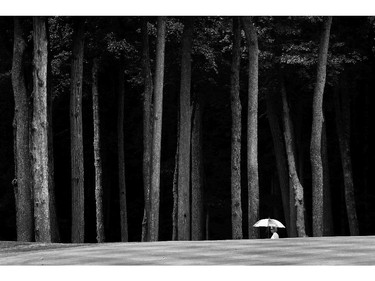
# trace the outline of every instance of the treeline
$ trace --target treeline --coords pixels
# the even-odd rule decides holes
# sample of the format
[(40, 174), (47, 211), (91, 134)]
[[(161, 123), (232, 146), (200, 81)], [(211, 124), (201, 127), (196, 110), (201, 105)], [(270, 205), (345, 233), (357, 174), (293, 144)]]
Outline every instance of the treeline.
[(372, 17), (70, 17), (36, 17), (3, 17), (0, 50), (0, 88), (4, 94), (0, 102), (4, 115), (1, 119), (1, 157), (6, 160), (1, 166), (0, 213), (4, 222), (2, 240), (81, 243), (88, 242), (226, 239), (260, 238), (264, 236), (252, 224), (264, 217), (274, 217), (285, 223), (287, 229), (280, 235), (291, 237), (370, 234), (375, 232), (372, 182), (371, 109), (375, 64), (374, 21)]

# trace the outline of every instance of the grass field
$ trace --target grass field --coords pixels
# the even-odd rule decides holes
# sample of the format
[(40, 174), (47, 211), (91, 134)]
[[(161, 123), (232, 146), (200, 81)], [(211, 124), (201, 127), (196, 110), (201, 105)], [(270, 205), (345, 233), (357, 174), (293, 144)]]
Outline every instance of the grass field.
[(301, 238), (289, 238), (274, 240), (267, 239), (249, 240), (192, 241), (176, 241), (144, 243), (114, 243), (92, 244), (48, 244), (13, 242), (0, 242), (0, 265), (272, 265), (375, 265), (375, 236), (370, 236), (342, 237)]

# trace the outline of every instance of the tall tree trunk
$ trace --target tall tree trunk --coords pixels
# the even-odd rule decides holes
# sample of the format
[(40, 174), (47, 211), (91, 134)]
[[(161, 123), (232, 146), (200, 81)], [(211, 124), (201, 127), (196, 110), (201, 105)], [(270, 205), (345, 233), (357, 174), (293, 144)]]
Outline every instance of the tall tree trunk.
[[(290, 137), (293, 141), (291, 147), (295, 163), (295, 167), (299, 182), (302, 187), (304, 186), (303, 182), (304, 178), (303, 169), (304, 164), (303, 163), (304, 155), (302, 139), (302, 133), (301, 131), (303, 123), (301, 119), (296, 117), (294, 121), (292, 115), (293, 114), (289, 114), (290, 122), (289, 121), (290, 131)], [(298, 233), (296, 224), (297, 222), (297, 211), (295, 197), (295, 193), (294, 184), (291, 178), (289, 178), (289, 196), (290, 200), (289, 204), (290, 210), (291, 237), (297, 237)], [(298, 108), (297, 116), (303, 112), (302, 105), (300, 101), (297, 106)], [(281, 80), (286, 94), (285, 82), (284, 78), (282, 75)], [(306, 210), (304, 207), (304, 216), (306, 219)], [(306, 229), (309, 226), (307, 222), (305, 222)], [(289, 113), (289, 106), (287, 102), (288, 110)], [(293, 125), (295, 121), (298, 124)], [(305, 228), (305, 234), (307, 231)]]
[(310, 151), (310, 155), (312, 174), (312, 184), (313, 220), (313, 236), (323, 236), (323, 170), (321, 146), (322, 140), (323, 109), (323, 98), (326, 76), (326, 70), (328, 50), (329, 43), (330, 29), (332, 21), (332, 17), (326, 17), (324, 21), (319, 50), (317, 73), (317, 80), (315, 86), (313, 100), (313, 108), (312, 127)]
[(96, 238), (98, 243), (104, 242), (105, 240), (104, 226), (103, 203), (102, 171), (102, 164), (100, 152), (101, 141), (100, 140), (100, 124), (99, 105), (98, 82), (98, 70), (99, 66), (97, 57), (93, 60), (92, 71), (92, 89), (93, 111), (93, 120), (94, 138), (93, 142), (94, 156), (95, 178), (95, 191), (96, 213)]
[(298, 237), (306, 237), (305, 226), (305, 220), (304, 195), (303, 188), (299, 180), (296, 168), (296, 164), (295, 157), (293, 149), (294, 145), (292, 136), (291, 121), (285, 86), (283, 78), (281, 76), (281, 91), (283, 110), (284, 137), (285, 141), (285, 145), (288, 163), (290, 182), (290, 184), (293, 188), (294, 202), (294, 206), (291, 206), (291, 208), (295, 206), (296, 210), (296, 222), (297, 233)]
[(180, 116), (179, 120), (178, 165), (178, 240), (191, 240), (191, 221), (190, 198), (190, 173), (191, 123), (191, 100), (190, 96), (191, 80), (191, 53), (193, 29), (193, 17), (187, 17), (184, 22), (184, 31), (182, 37), (181, 79), (180, 94), (180, 106), (179, 110)]
[(241, 32), (240, 21), (238, 17), (233, 17), (233, 31), (234, 35), (233, 42), (233, 49), (231, 71), (231, 102), (232, 124), (231, 147), (231, 207), (232, 229), (232, 239), (243, 239), (242, 222), (241, 186), (241, 118), (241, 114), (242, 108), (239, 94), (240, 90), (239, 76), (240, 72), (241, 48)]
[[(52, 238), (52, 242), (56, 243), (60, 243), (60, 234), (56, 208), (55, 190), (54, 175), (54, 153), (53, 130), (53, 98), (52, 75), (52, 70), (51, 63), (53, 55), (52, 54), (48, 56), (47, 79), (47, 88), (48, 122), (48, 129), (49, 163), (49, 181), (50, 209), (51, 228)], [(47, 34), (48, 46), (50, 46), (49, 42), (49, 30), (48, 19), (47, 22), (47, 26), (46, 30)], [(50, 48), (49, 51), (50, 54)]]
[(355, 195), (352, 172), (352, 168), (350, 146), (350, 103), (348, 93), (345, 91), (341, 96), (341, 106), (340, 102), (339, 90), (336, 88), (334, 102), (335, 100), (336, 127), (339, 140), (339, 144), (341, 157), (342, 167), (344, 179), (344, 193), (345, 201), (350, 233), (350, 235), (354, 236), (359, 235), (358, 221), (356, 212)]
[[(297, 211), (295, 198), (295, 194), (293, 182), (289, 175), (289, 200), (290, 220), (290, 236), (292, 237), (296, 237), (298, 236), (297, 225), (296, 226), (297, 220)], [(285, 135), (284, 138), (285, 140)], [(302, 186), (301, 182), (300, 183)]]
[[(302, 135), (301, 131), (302, 127), (302, 122), (301, 118), (296, 118), (294, 121), (292, 114), (289, 113), (289, 109), (288, 98), (287, 103), (290, 122), (288, 123), (290, 128), (290, 137), (293, 141), (292, 140), (291, 150), (293, 154), (296, 172), (300, 184), (303, 188), (303, 181), (304, 177), (303, 170), (303, 160), (304, 156), (302, 140)], [(290, 219), (291, 231), (292, 237), (298, 237), (297, 224), (297, 212), (295, 196), (295, 191), (294, 184), (291, 178), (289, 176), (289, 196), (290, 200), (289, 204), (290, 210)], [(298, 105), (298, 111), (297, 116), (302, 113), (302, 106), (301, 101)], [(284, 78), (285, 77), (281, 76), (282, 86), (285, 90), (286, 94), (285, 82)], [(304, 207), (304, 216), (306, 219), (306, 210)], [(308, 228), (308, 223), (305, 221), (305, 227)], [(294, 126), (294, 122), (298, 123)], [(305, 234), (307, 231), (305, 228)]]
[(84, 43), (84, 21), (81, 17), (74, 20), (73, 51), (73, 57), (71, 71), (71, 91), (70, 102), (71, 154), (71, 174), (72, 196), (72, 236), (71, 238), (73, 243), (84, 243), (84, 231), (85, 227), (84, 214), (84, 169), (82, 120), (82, 91), (83, 69)]
[(191, 221), (192, 229), (192, 240), (204, 240), (205, 233), (204, 232), (204, 176), (202, 152), (202, 111), (203, 107), (202, 102), (202, 98), (199, 96), (197, 96), (193, 106), (192, 123), (191, 155), (191, 174), (192, 196), (192, 223)]
[(147, 20), (143, 18), (141, 30), (142, 30), (142, 60), (143, 74), (145, 87), (143, 95), (143, 174), (144, 196), (144, 215), (142, 225), (142, 241), (149, 241), (150, 239), (148, 224), (149, 219), (150, 215), (150, 175), (151, 153), (151, 146), (152, 128), (151, 124), (152, 108), (152, 100), (153, 86), (149, 50), (149, 44), (148, 33)]
[(302, 138), (304, 125), (302, 116), (303, 116), (305, 110), (302, 103), (303, 103), (302, 99), (299, 99), (297, 105), (297, 113), (294, 118), (296, 126), (295, 127), (295, 131), (292, 127), (292, 137), (296, 140), (295, 143), (294, 149), (296, 162), (297, 171), (301, 184), (304, 185), (304, 161), (305, 157), (304, 148), (304, 143)]
[(118, 145), (118, 179), (119, 189), (120, 211), (121, 237), (121, 242), (128, 242), (128, 232), (127, 209), (127, 204), (125, 176), (125, 166), (124, 143), (124, 99), (125, 93), (124, 82), (125, 84), (124, 75), (124, 67), (122, 63), (119, 70), (119, 81), (118, 104), (118, 119), (117, 123)]
[[(113, 213), (118, 212), (118, 208), (113, 207), (113, 198), (118, 198), (118, 192), (116, 184), (117, 180), (113, 176), (109, 176), (111, 173), (111, 169), (109, 163), (113, 162), (111, 151), (114, 148), (111, 148), (107, 145), (102, 146), (103, 174), (103, 186), (106, 187), (103, 194), (104, 198), (103, 206), (105, 211), (104, 217), (105, 229), (107, 229), (106, 237), (106, 241), (114, 241), (114, 232), (111, 226), (118, 221), (114, 222), (114, 218)], [(108, 94), (111, 100), (116, 100), (118, 92), (118, 84), (117, 77), (118, 71), (115, 67), (110, 71), (109, 90)], [(102, 121), (102, 128), (104, 129), (108, 123), (106, 121), (105, 117)]]
[(154, 108), (153, 115), (153, 134), (152, 143), (151, 166), (151, 183), (150, 187), (151, 193), (151, 209), (150, 232), (150, 241), (158, 241), (159, 223), (160, 190), (160, 167), (161, 145), (162, 121), (163, 92), (164, 72), (165, 43), (166, 23), (166, 17), (159, 16), (157, 20), (157, 35), (156, 58), (156, 63), (153, 104)]
[(323, 196), (323, 203), (324, 213), (323, 222), (324, 226), (323, 235), (325, 236), (329, 236), (333, 235), (333, 222), (332, 213), (331, 194), (329, 168), (328, 151), (327, 147), (328, 143), (326, 131), (326, 124), (327, 123), (323, 122), (322, 133), (322, 150), (323, 172), (324, 181)]
[(173, 200), (172, 221), (172, 241), (177, 241), (178, 239), (178, 187), (178, 168), (179, 138), (179, 118), (178, 116), (177, 133), (177, 141), (175, 159), (175, 164), (173, 178), (173, 184), (172, 188)]
[[(362, 148), (362, 156), (364, 160), (362, 175), (364, 181), (363, 183), (364, 189), (363, 193), (365, 198), (368, 198), (371, 188), (369, 182), (370, 182), (369, 171), (370, 159), (371, 155), (369, 147), (370, 141), (370, 126), (371, 122), (370, 111), (371, 106), (370, 99), (370, 95), (372, 95), (372, 91), (370, 89), (369, 84), (367, 84), (365, 93), (364, 114), (364, 118), (363, 122), (364, 126), (363, 141), (364, 144)], [(366, 214), (365, 219), (365, 225), (371, 225), (369, 213), (371, 204), (372, 201), (366, 200), (364, 204), (364, 210)]]
[(248, 112), (247, 135), (247, 146), (248, 192), (248, 220), (249, 238), (259, 238), (259, 232), (258, 228), (254, 228), (253, 225), (259, 218), (259, 189), (258, 166), (258, 89), (258, 42), (256, 29), (252, 22), (251, 17), (243, 17), (243, 25), (247, 40), (249, 52), (249, 71), (248, 94)]
[(47, 60), (48, 52), (46, 30), (46, 18), (42, 17), (33, 17), (34, 56), (33, 87), (33, 110), (32, 133), (32, 160), (34, 188), (34, 208), (35, 230), (35, 240), (38, 242), (51, 242), (51, 233), (49, 200), (49, 162), (48, 138), (47, 81)]
[(15, 152), (15, 182), (14, 180), (16, 203), (16, 215), (17, 241), (33, 241), (33, 213), (32, 190), (32, 177), (31, 162), (29, 150), (30, 141), (29, 136), (29, 129), (30, 125), (29, 114), (28, 99), (23, 68), (23, 58), (26, 46), (25, 40), (23, 39), (21, 23), (19, 19), (14, 17), (14, 43), (13, 50), (12, 73), (12, 81), (15, 105), (14, 123), (15, 137), (15, 144), (14, 148)]
[(205, 240), (209, 240), (210, 238), (210, 211), (208, 203), (206, 206), (205, 223)]
[[(179, 142), (180, 132), (179, 134), (180, 126), (180, 117), (179, 108), (178, 106), (177, 123), (177, 140), (176, 145), (175, 162), (175, 166), (174, 168), (172, 192), (173, 198), (172, 220), (172, 241), (177, 241), (178, 239), (178, 166)], [(180, 97), (178, 95), (178, 102)]]
[(267, 115), (270, 127), (273, 140), (273, 144), (275, 153), (276, 163), (277, 172), (280, 186), (282, 202), (287, 230), (289, 237), (293, 237), (295, 232), (295, 223), (291, 223), (290, 218), (290, 211), (289, 204), (290, 200), (289, 191), (289, 182), (287, 161), (284, 141), (282, 131), (280, 127), (279, 120), (277, 112), (278, 112), (277, 106), (275, 98), (279, 96), (274, 95), (270, 92), (267, 92), (266, 95), (267, 111)]

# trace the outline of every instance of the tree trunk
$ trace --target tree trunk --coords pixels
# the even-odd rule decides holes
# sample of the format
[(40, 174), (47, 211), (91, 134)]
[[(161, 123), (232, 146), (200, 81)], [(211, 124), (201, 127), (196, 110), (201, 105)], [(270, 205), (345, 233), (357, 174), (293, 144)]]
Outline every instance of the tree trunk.
[(182, 37), (181, 79), (180, 94), (180, 106), (179, 110), (180, 116), (179, 120), (178, 165), (178, 240), (191, 240), (191, 221), (190, 198), (190, 172), (191, 124), (191, 100), (190, 96), (191, 80), (191, 55), (193, 26), (193, 18), (187, 17), (184, 23), (184, 31)]
[(324, 184), (323, 193), (323, 203), (324, 213), (323, 222), (324, 226), (323, 235), (325, 236), (329, 236), (333, 235), (333, 224), (332, 211), (330, 183), (329, 167), (328, 152), (327, 148), (328, 142), (327, 144), (326, 124), (327, 123), (323, 122), (322, 133), (322, 151), (323, 171), (323, 175), (324, 179), (323, 180)]
[(177, 141), (175, 159), (175, 164), (173, 178), (173, 185), (172, 189), (173, 199), (172, 222), (172, 241), (177, 241), (178, 239), (178, 234), (177, 236), (178, 230), (178, 180), (178, 157), (179, 137), (179, 121), (178, 119), (177, 130)]
[[(56, 208), (55, 190), (54, 175), (54, 157), (53, 126), (53, 101), (52, 72), (52, 68), (51, 63), (53, 55), (52, 54), (48, 56), (47, 79), (47, 87), (48, 121), (48, 127), (49, 165), (49, 181), (50, 209), (51, 228), (52, 242), (56, 243), (60, 243), (60, 234)], [(46, 30), (47, 34), (48, 46), (50, 46), (49, 41), (49, 32), (48, 19), (47, 22), (47, 26)], [(50, 48), (49, 51), (50, 54)]]
[(100, 152), (100, 148), (101, 144), (100, 139), (100, 123), (99, 106), (98, 83), (98, 60), (96, 57), (93, 61), (92, 70), (92, 88), (93, 110), (93, 122), (94, 138), (93, 142), (94, 156), (95, 178), (95, 191), (96, 213), (96, 238), (98, 243), (101, 243), (105, 241), (104, 225), (103, 206), (103, 198), (102, 175), (102, 164)]
[(355, 194), (353, 182), (352, 169), (350, 146), (350, 103), (348, 93), (345, 91), (343, 95), (341, 95), (341, 107), (340, 104), (339, 90), (336, 89), (334, 99), (335, 103), (336, 125), (337, 133), (339, 140), (339, 144), (341, 157), (342, 167), (344, 179), (344, 194), (350, 233), (350, 235), (354, 236), (359, 235), (358, 219), (357, 219), (355, 199)]
[(151, 145), (152, 129), (151, 125), (152, 107), (152, 100), (153, 86), (149, 52), (149, 48), (148, 31), (147, 22), (143, 17), (142, 22), (142, 42), (143, 46), (142, 53), (142, 62), (143, 72), (145, 87), (143, 95), (143, 174), (144, 196), (144, 205), (145, 203), (144, 215), (142, 225), (142, 241), (149, 241), (150, 239), (148, 224), (149, 219), (150, 215), (150, 174), (151, 152)]
[(313, 223), (313, 236), (323, 236), (323, 168), (321, 155), (322, 155), (321, 149), (322, 137), (323, 111), (323, 98), (326, 76), (326, 70), (328, 50), (329, 43), (330, 29), (332, 21), (332, 17), (326, 17), (324, 20), (324, 24), (320, 42), (318, 62), (317, 73), (317, 79), (314, 91), (313, 102), (312, 130), (311, 137), (310, 155), (312, 174), (312, 181)]
[(282, 132), (280, 127), (278, 115), (277, 105), (275, 99), (277, 96), (268, 91), (266, 92), (267, 114), (273, 140), (273, 144), (275, 153), (276, 163), (277, 172), (280, 186), (282, 203), (285, 217), (286, 227), (287, 232), (289, 237), (293, 237), (295, 232), (295, 223), (291, 223), (290, 218), (290, 211), (289, 204), (290, 200), (289, 191), (289, 184), (287, 160), (285, 146)]
[(210, 238), (210, 210), (208, 204), (206, 205), (205, 224), (205, 240), (209, 240)]
[(84, 22), (82, 18), (76, 18), (74, 24), (73, 47), (73, 56), (71, 72), (71, 91), (70, 102), (71, 154), (71, 168), (72, 202), (72, 243), (84, 243), (84, 231), (85, 227), (84, 214), (84, 168), (82, 122), (82, 91), (83, 69), (84, 43)]
[(304, 201), (303, 188), (299, 180), (298, 175), (296, 170), (295, 157), (293, 150), (293, 142), (291, 126), (291, 121), (285, 86), (283, 78), (281, 78), (281, 90), (283, 109), (283, 114), (284, 134), (285, 144), (289, 170), (290, 184), (293, 188), (294, 194), (294, 198), (296, 210), (296, 221), (297, 233), (298, 237), (306, 237), (305, 226)]
[[(367, 83), (365, 94), (364, 113), (364, 118), (363, 122), (364, 126), (363, 141), (364, 144), (362, 148), (362, 156), (364, 160), (362, 175), (364, 181), (363, 183), (364, 189), (363, 193), (365, 198), (368, 198), (371, 188), (369, 183), (370, 181), (369, 171), (371, 152), (370, 154), (369, 144), (371, 143), (370, 134), (370, 123), (371, 125), (370, 109), (372, 104), (370, 102), (370, 95), (372, 95), (372, 91)], [(366, 214), (365, 219), (365, 224), (370, 226), (371, 222), (371, 218), (369, 215), (370, 208), (372, 204), (370, 200), (366, 200), (364, 204), (364, 210)]]
[[(292, 116), (289, 112), (290, 123), (289, 121), (290, 131), (290, 138), (293, 140), (291, 148), (293, 155), (295, 163), (295, 167), (299, 182), (302, 187), (304, 186), (303, 182), (304, 178), (303, 169), (304, 163), (303, 165), (304, 154), (302, 140), (302, 122), (301, 118), (296, 117), (294, 121)], [(289, 196), (290, 200), (289, 204), (290, 208), (290, 219), (291, 231), (292, 237), (297, 237), (298, 235), (296, 223), (297, 221), (297, 210), (295, 201), (295, 197), (294, 184), (291, 178), (289, 178)], [(297, 112), (297, 116), (302, 113), (303, 109), (302, 106), (302, 102), (299, 102)], [(285, 81), (283, 76), (281, 76), (283, 86), (286, 93), (285, 85)], [(306, 211), (304, 208), (304, 216), (306, 219)], [(304, 225), (308, 227), (308, 223), (306, 221)], [(295, 121), (298, 124), (293, 125)], [(288, 109), (289, 111), (289, 106), (287, 102)], [(305, 234), (307, 231), (305, 228)]]
[(125, 166), (124, 143), (124, 99), (125, 93), (124, 82), (124, 67), (122, 63), (119, 70), (119, 78), (118, 107), (118, 120), (117, 124), (118, 144), (118, 179), (119, 189), (120, 211), (121, 237), (121, 242), (128, 242), (128, 232), (127, 209), (127, 204), (125, 176)]
[(240, 90), (240, 79), (239, 75), (240, 71), (241, 49), (241, 32), (240, 21), (238, 17), (233, 17), (233, 32), (234, 34), (231, 73), (231, 104), (232, 122), (231, 155), (231, 207), (232, 229), (232, 239), (243, 239), (242, 222), (241, 186), (241, 118), (241, 114), (242, 108), (239, 94)]
[(157, 35), (156, 58), (156, 63), (153, 104), (154, 108), (153, 117), (153, 134), (152, 143), (151, 166), (151, 183), (150, 187), (151, 191), (151, 209), (150, 232), (150, 241), (158, 241), (159, 223), (160, 190), (160, 165), (161, 147), (162, 119), (163, 93), (164, 71), (165, 42), (166, 24), (166, 17), (159, 16), (157, 20)]
[(32, 191), (32, 177), (31, 162), (29, 150), (30, 141), (29, 136), (29, 129), (30, 125), (29, 114), (28, 99), (23, 68), (23, 58), (26, 46), (25, 40), (23, 38), (21, 25), (19, 19), (14, 17), (14, 43), (13, 50), (12, 73), (12, 82), (14, 95), (15, 109), (14, 120), (15, 140), (15, 144), (14, 148), (15, 152), (15, 182), (14, 180), (16, 203), (16, 215), (17, 241), (25, 241), (29, 242), (33, 241), (33, 214)]
[(249, 70), (248, 93), (248, 113), (247, 136), (247, 148), (248, 182), (248, 220), (249, 238), (259, 238), (259, 232), (258, 228), (254, 228), (253, 225), (259, 218), (259, 189), (258, 166), (258, 89), (258, 40), (255, 26), (254, 26), (250, 17), (243, 17), (243, 25), (246, 35), (249, 52)]
[(192, 203), (192, 240), (204, 240), (205, 233), (204, 232), (204, 201), (203, 197), (204, 193), (204, 180), (203, 176), (204, 172), (203, 168), (202, 147), (202, 110), (203, 106), (201, 97), (199, 95), (193, 105), (194, 107), (192, 117), (192, 128), (191, 151), (191, 157), (192, 161), (191, 166)]
[(33, 110), (32, 133), (32, 160), (34, 188), (34, 208), (35, 230), (35, 240), (38, 242), (51, 242), (51, 233), (49, 199), (49, 162), (48, 138), (47, 81), (47, 58), (48, 54), (46, 30), (46, 19), (43, 17), (33, 17), (34, 56), (33, 87), (34, 85), (33, 96)]
[(303, 103), (302, 99), (299, 99), (296, 106), (297, 108), (297, 112), (292, 120), (295, 120), (291, 122), (297, 125), (295, 125), (294, 130), (292, 127), (292, 136), (295, 141), (294, 151), (295, 155), (297, 171), (301, 184), (304, 185), (304, 163), (305, 155), (304, 150), (303, 133), (304, 125), (303, 120), (304, 119), (300, 117), (303, 116), (305, 108), (303, 107)]

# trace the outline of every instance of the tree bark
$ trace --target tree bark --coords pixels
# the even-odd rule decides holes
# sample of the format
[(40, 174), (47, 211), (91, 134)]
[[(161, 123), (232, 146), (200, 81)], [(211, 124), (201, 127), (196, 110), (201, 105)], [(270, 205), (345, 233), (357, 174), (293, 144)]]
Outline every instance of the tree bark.
[(118, 141), (118, 179), (119, 189), (120, 211), (121, 237), (121, 242), (128, 242), (128, 231), (127, 208), (127, 202), (125, 176), (125, 166), (124, 143), (124, 99), (125, 93), (124, 82), (124, 66), (121, 64), (119, 71), (119, 81), (118, 104), (118, 113), (117, 129)]
[[(365, 93), (364, 116), (363, 124), (364, 124), (363, 142), (364, 144), (362, 148), (362, 153), (364, 161), (362, 175), (364, 181), (363, 183), (364, 189), (363, 193), (365, 198), (368, 198), (369, 192), (371, 189), (369, 182), (370, 182), (369, 171), (371, 152), (370, 154), (369, 144), (371, 143), (370, 136), (370, 126), (371, 122), (370, 111), (371, 106), (370, 99), (370, 95), (372, 95), (372, 91), (369, 89), (369, 85), (367, 84)], [(364, 210), (367, 215), (365, 217), (365, 222), (367, 225), (371, 224), (371, 217), (368, 215), (372, 201), (366, 200), (364, 206)]]
[(34, 188), (34, 208), (35, 230), (35, 240), (38, 242), (51, 242), (50, 208), (49, 207), (49, 161), (48, 138), (47, 81), (47, 68), (48, 62), (47, 60), (48, 52), (46, 30), (46, 19), (43, 17), (33, 17), (34, 60), (33, 83), (34, 88), (33, 93), (33, 110), (32, 133), (32, 160)]
[(23, 58), (27, 44), (23, 38), (21, 24), (19, 19), (15, 16), (14, 21), (14, 41), (12, 67), (12, 82), (14, 95), (15, 109), (14, 118), (15, 144), (14, 148), (15, 152), (15, 179), (14, 184), (15, 188), (17, 241), (25, 241), (29, 242), (33, 241), (33, 235), (34, 235), (32, 191), (32, 179), (31, 160), (29, 150), (30, 141), (29, 134), (29, 129), (30, 125), (29, 114), (28, 99), (23, 68)]
[(182, 37), (181, 79), (180, 94), (180, 106), (179, 110), (180, 116), (179, 120), (178, 165), (178, 240), (191, 240), (191, 221), (190, 198), (190, 183), (191, 135), (191, 99), (190, 95), (191, 83), (191, 53), (193, 29), (193, 18), (187, 17), (184, 23), (184, 31)]
[(205, 233), (204, 232), (204, 178), (203, 176), (204, 174), (202, 152), (202, 109), (203, 107), (202, 102), (202, 98), (199, 96), (197, 96), (193, 106), (192, 123), (191, 155), (191, 174), (192, 196), (192, 236), (192, 240), (204, 240)]
[[(56, 202), (55, 196), (54, 167), (54, 153), (53, 130), (53, 101), (52, 68), (51, 63), (53, 55), (51, 54), (50, 49), (48, 51), (50, 55), (48, 56), (47, 79), (47, 89), (48, 123), (49, 161), (49, 180), (50, 210), (51, 228), (52, 238), (52, 242), (56, 243), (60, 243), (60, 234), (58, 221), (57, 217)], [(49, 42), (49, 30), (48, 19), (46, 24), (47, 24), (46, 30), (47, 34), (48, 46), (50, 46)]]
[(273, 143), (275, 154), (277, 172), (280, 186), (282, 203), (285, 217), (286, 227), (289, 237), (293, 237), (293, 225), (295, 234), (295, 223), (291, 223), (290, 218), (290, 211), (289, 204), (290, 200), (289, 191), (289, 187), (288, 168), (287, 159), (284, 141), (282, 131), (280, 127), (278, 115), (278, 110), (275, 98), (279, 96), (277, 96), (268, 91), (266, 93), (267, 115), (270, 127)]
[(74, 24), (73, 47), (73, 56), (71, 72), (71, 85), (70, 108), (71, 147), (71, 168), (72, 202), (72, 243), (84, 243), (84, 231), (85, 227), (84, 214), (84, 166), (82, 120), (82, 91), (83, 69), (84, 43), (84, 22), (82, 18), (76, 18)]
[(177, 141), (175, 159), (175, 164), (173, 178), (173, 184), (172, 188), (173, 200), (172, 221), (172, 241), (177, 241), (178, 239), (178, 187), (178, 156), (179, 150), (178, 152), (179, 142), (179, 118), (178, 116), (177, 133)]
[(329, 43), (330, 29), (332, 21), (332, 17), (325, 17), (319, 50), (317, 73), (317, 79), (314, 91), (313, 102), (313, 107), (312, 128), (310, 150), (310, 155), (312, 174), (312, 184), (313, 194), (312, 198), (313, 206), (313, 236), (323, 236), (323, 168), (321, 155), (322, 155), (321, 149), (322, 137), (323, 111), (323, 98), (326, 76), (326, 70), (328, 50)]
[(331, 196), (330, 179), (329, 168), (328, 149), (327, 147), (328, 143), (326, 131), (326, 124), (324, 121), (322, 129), (322, 151), (323, 171), (323, 175), (324, 179), (323, 180), (324, 184), (323, 193), (323, 203), (324, 213), (323, 222), (324, 226), (323, 235), (325, 236), (329, 236), (333, 235), (333, 226), (332, 209)]
[(104, 225), (103, 204), (103, 198), (102, 175), (102, 164), (100, 152), (101, 143), (100, 134), (100, 122), (99, 105), (98, 82), (98, 75), (99, 63), (97, 58), (93, 59), (92, 72), (92, 89), (93, 111), (93, 125), (94, 135), (93, 144), (94, 156), (95, 178), (95, 191), (96, 213), (96, 238), (98, 243), (101, 243), (105, 241)]
[(248, 106), (247, 138), (247, 148), (248, 182), (248, 223), (249, 237), (250, 239), (259, 237), (259, 232), (258, 228), (254, 228), (253, 225), (259, 218), (259, 188), (258, 165), (258, 88), (258, 42), (256, 29), (252, 22), (251, 17), (243, 17), (243, 25), (247, 39), (249, 56)]
[(295, 154), (297, 172), (299, 177), (299, 179), (302, 185), (304, 185), (304, 163), (305, 155), (304, 150), (303, 133), (304, 124), (303, 120), (304, 119), (300, 117), (303, 116), (305, 109), (303, 105), (303, 99), (298, 99), (295, 106), (296, 108), (294, 116), (291, 113), (291, 123), (295, 124), (296, 125), (292, 127), (292, 137), (295, 141), (295, 144), (293, 149)]
[(284, 137), (285, 141), (285, 145), (288, 163), (290, 181), (290, 185), (293, 187), (295, 204), (294, 205), (296, 208), (296, 223), (297, 233), (298, 237), (306, 237), (305, 226), (305, 220), (304, 195), (303, 188), (299, 180), (296, 168), (295, 160), (295, 156), (293, 150), (293, 142), (291, 126), (291, 121), (285, 86), (283, 78), (281, 76), (281, 91), (283, 110)]
[(241, 114), (242, 108), (239, 94), (240, 92), (240, 76), (239, 78), (240, 71), (241, 49), (241, 32), (240, 21), (238, 17), (233, 17), (233, 32), (234, 36), (233, 41), (233, 47), (231, 71), (231, 109), (232, 117), (231, 152), (231, 207), (232, 229), (232, 239), (243, 239), (242, 222), (241, 186), (241, 118)]
[(160, 190), (160, 167), (161, 145), (162, 121), (163, 92), (164, 72), (165, 43), (166, 23), (166, 17), (159, 16), (157, 20), (157, 35), (156, 58), (156, 63), (153, 104), (154, 108), (153, 115), (153, 134), (152, 143), (151, 166), (151, 183), (150, 187), (151, 191), (151, 200), (150, 241), (158, 241), (159, 223)]
[(342, 167), (344, 179), (344, 193), (345, 201), (350, 233), (350, 235), (354, 236), (359, 235), (358, 218), (357, 220), (355, 197), (355, 193), (353, 181), (352, 168), (350, 146), (350, 103), (348, 93), (344, 92), (341, 96), (341, 106), (340, 103), (340, 98), (339, 93), (337, 88), (335, 91), (335, 99), (334, 97), (335, 106), (336, 126), (339, 143), (341, 157)]
[(143, 95), (143, 174), (144, 196), (145, 207), (144, 211), (144, 215), (142, 225), (142, 241), (149, 241), (150, 237), (148, 223), (150, 215), (150, 174), (152, 130), (151, 122), (152, 110), (152, 100), (153, 86), (151, 68), (150, 64), (149, 45), (148, 32), (147, 21), (144, 19), (142, 19), (142, 46), (143, 44), (142, 53), (142, 60), (143, 74), (145, 87)]

